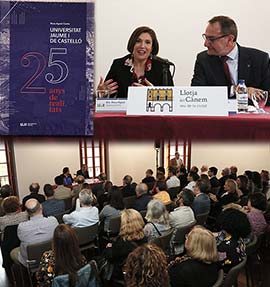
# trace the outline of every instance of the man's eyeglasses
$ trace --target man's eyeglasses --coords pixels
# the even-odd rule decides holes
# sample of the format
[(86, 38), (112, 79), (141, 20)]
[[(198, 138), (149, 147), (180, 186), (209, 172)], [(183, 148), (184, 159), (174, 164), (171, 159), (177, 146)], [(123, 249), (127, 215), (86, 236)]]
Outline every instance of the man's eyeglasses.
[(203, 39), (209, 41), (209, 42), (213, 42), (217, 40), (225, 37), (228, 36), (227, 34), (215, 37), (209, 36), (205, 35), (207, 34), (202, 34)]

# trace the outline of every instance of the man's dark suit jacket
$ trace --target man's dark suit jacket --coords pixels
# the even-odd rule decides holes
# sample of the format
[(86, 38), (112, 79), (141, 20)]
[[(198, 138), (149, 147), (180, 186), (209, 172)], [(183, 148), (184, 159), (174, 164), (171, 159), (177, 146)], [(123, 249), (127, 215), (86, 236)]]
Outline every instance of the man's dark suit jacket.
[[(112, 65), (107, 75), (105, 80), (112, 79), (118, 83), (118, 89), (117, 98), (127, 98), (128, 91), (128, 87), (132, 85), (132, 79), (133, 73), (130, 71), (131, 67), (124, 64), (126, 60), (132, 56), (127, 54), (127, 56), (114, 60)], [(147, 80), (151, 82), (155, 86), (164, 86), (165, 84), (163, 78), (163, 64), (159, 61), (152, 59), (152, 66), (151, 70), (145, 72), (145, 76)], [(172, 77), (168, 70), (168, 86), (173, 86), (173, 82)]]
[(132, 207), (134, 209), (138, 211), (147, 210), (147, 206), (149, 202), (152, 198), (151, 196), (147, 194), (145, 194), (141, 195), (139, 198), (138, 197), (135, 201)]
[[(265, 52), (252, 48), (242, 47), (238, 45), (239, 50), (238, 73), (238, 79), (244, 79), (247, 87), (259, 88), (263, 90), (270, 90), (270, 68), (269, 55)], [(221, 60), (219, 56), (208, 55), (206, 50), (197, 55), (197, 57), (195, 65), (193, 78), (191, 82), (191, 86), (227, 86), (226, 79)]]

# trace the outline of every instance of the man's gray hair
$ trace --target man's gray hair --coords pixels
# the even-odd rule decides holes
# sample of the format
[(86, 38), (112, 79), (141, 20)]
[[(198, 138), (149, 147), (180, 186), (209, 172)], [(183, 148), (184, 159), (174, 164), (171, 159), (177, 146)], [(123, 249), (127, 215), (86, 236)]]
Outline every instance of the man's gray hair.
[(93, 203), (94, 199), (93, 195), (91, 190), (87, 189), (82, 189), (79, 194), (79, 199), (81, 204), (89, 206)]
[(139, 196), (140, 195), (144, 194), (148, 192), (148, 188), (146, 184), (145, 183), (141, 183), (137, 185), (136, 188), (136, 192)]
[(152, 222), (156, 223), (165, 224), (165, 225), (169, 224), (169, 217), (168, 212), (165, 206), (160, 200), (156, 199), (153, 199), (148, 203), (147, 208), (147, 212), (145, 218), (146, 218), (148, 222)]

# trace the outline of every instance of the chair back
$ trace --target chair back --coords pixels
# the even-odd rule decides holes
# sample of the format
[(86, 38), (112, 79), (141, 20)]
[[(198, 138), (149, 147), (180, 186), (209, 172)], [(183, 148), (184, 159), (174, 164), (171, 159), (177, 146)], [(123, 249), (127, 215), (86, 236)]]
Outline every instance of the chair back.
[(224, 276), (224, 272), (223, 269), (220, 269), (218, 273), (218, 277), (216, 282), (215, 283), (212, 287), (221, 287), (223, 283)]
[(168, 192), (170, 196), (171, 200), (174, 200), (180, 192), (181, 191), (181, 187), (179, 186), (177, 187), (172, 187), (168, 189)]
[(44, 252), (47, 251), (51, 250), (51, 240), (46, 240), (48, 241), (45, 241), (33, 244), (27, 246), (27, 264), (28, 270), (31, 274), (32, 273), (36, 272), (39, 266), (40, 260)]
[(63, 215), (71, 213), (70, 212), (70, 210), (67, 210), (63, 212), (55, 215), (53, 215), (57, 220), (59, 224), (63, 224), (64, 223), (63, 219)]
[(140, 213), (143, 218), (144, 220), (147, 212), (147, 210), (141, 210)]
[(165, 205), (167, 211), (169, 212), (173, 211), (176, 206), (174, 201), (170, 202), (170, 203)]
[(216, 187), (212, 187), (210, 192), (215, 195), (219, 192), (220, 188), (220, 186)]
[(94, 242), (98, 235), (98, 223), (95, 224), (90, 226), (84, 227), (79, 228), (79, 227), (74, 228), (74, 230), (78, 238), (80, 247), (81, 250), (85, 250), (95, 246)]
[(246, 252), (247, 256), (249, 256), (255, 253), (257, 250), (259, 246), (260, 241), (259, 243), (258, 238), (255, 234), (253, 234), (252, 239), (246, 246)]
[[(77, 271), (78, 278), (75, 284), (75, 287), (96, 287), (98, 286), (97, 279), (95, 275), (95, 272), (90, 264), (86, 264), (86, 265)], [(54, 278), (52, 283), (52, 287), (65, 287), (69, 286), (69, 277), (68, 273), (63, 275), (59, 275)]]
[(109, 224), (108, 230), (107, 232), (109, 237), (111, 234), (116, 235), (120, 232), (121, 220), (121, 215), (114, 217), (110, 219)]
[(228, 287), (237, 286), (237, 280), (239, 275), (241, 271), (244, 267), (247, 261), (247, 257), (245, 257), (242, 262), (241, 262), (237, 265), (230, 269), (230, 270), (226, 276), (225, 278), (222, 286), (224, 287)]
[(17, 235), (17, 231), (18, 225), (9, 225), (11, 226), (6, 226), (3, 232), (3, 240), (1, 243), (1, 249), (3, 262), (2, 260), (2, 266), (5, 268), (9, 268), (12, 266), (13, 262), (14, 261), (10, 258), (10, 254), (11, 250), (15, 248), (20, 246), (20, 241)]
[(159, 247), (164, 251), (164, 253), (169, 255), (170, 251), (170, 242), (173, 234), (173, 230), (172, 228), (169, 232), (164, 235), (158, 237), (152, 240), (151, 243), (153, 243), (157, 245)]
[(63, 199), (65, 203), (65, 210), (70, 210), (72, 207), (72, 199), (74, 198), (71, 197)]
[(129, 209), (127, 208), (132, 208), (133, 204), (135, 201), (137, 197), (136, 196), (135, 194), (134, 196), (130, 196), (126, 197), (123, 198), (123, 201), (125, 208)]
[(209, 214), (209, 212), (205, 212), (207, 213), (204, 213), (196, 215), (197, 224), (200, 225), (204, 225), (206, 222), (207, 218)]

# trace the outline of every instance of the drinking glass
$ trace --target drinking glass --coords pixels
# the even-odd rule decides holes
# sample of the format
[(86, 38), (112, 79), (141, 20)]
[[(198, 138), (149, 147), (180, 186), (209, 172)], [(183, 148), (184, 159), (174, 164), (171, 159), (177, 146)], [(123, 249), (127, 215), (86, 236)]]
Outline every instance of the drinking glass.
[(268, 91), (264, 91), (262, 92), (263, 94), (263, 98), (256, 98), (256, 95), (254, 94), (253, 93), (251, 97), (254, 107), (255, 105), (255, 107), (257, 111), (257, 113), (264, 114), (262, 113), (266, 113), (264, 109), (265, 106), (268, 98)]

